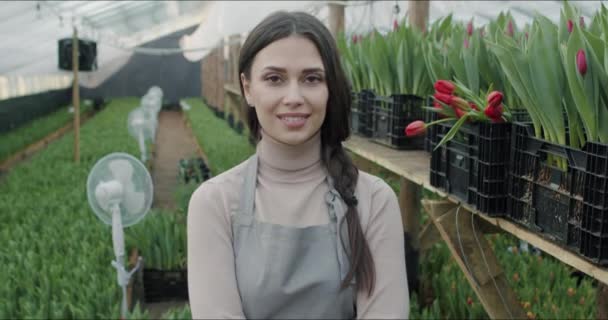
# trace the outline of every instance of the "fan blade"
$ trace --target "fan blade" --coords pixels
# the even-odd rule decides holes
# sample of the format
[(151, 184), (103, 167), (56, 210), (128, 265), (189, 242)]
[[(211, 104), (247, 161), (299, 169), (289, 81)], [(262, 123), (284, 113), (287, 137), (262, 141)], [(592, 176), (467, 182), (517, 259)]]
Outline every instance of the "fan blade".
[(109, 162), (108, 166), (114, 178), (120, 182), (125, 190), (132, 190), (131, 186), (128, 185), (131, 184), (131, 180), (133, 172), (133, 168), (129, 161), (124, 159), (117, 159)]
[(126, 210), (125, 214), (136, 214), (140, 212), (143, 208), (145, 203), (145, 193), (141, 192), (134, 192), (132, 189), (124, 193), (123, 201), (123, 205)]

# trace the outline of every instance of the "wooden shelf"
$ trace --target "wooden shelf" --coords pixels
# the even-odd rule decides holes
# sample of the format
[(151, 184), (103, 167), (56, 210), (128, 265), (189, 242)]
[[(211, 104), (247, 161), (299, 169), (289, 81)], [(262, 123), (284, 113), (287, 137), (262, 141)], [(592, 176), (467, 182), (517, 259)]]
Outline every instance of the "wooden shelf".
[(608, 269), (593, 264), (574, 253), (568, 251), (554, 243), (510, 221), (500, 218), (493, 218), (479, 212), (442, 191), (430, 185), (430, 154), (424, 151), (404, 151), (396, 150), (380, 145), (360, 136), (353, 135), (343, 144), (346, 149), (395, 173), (455, 203), (459, 203), (474, 214), (518, 238), (526, 241), (559, 260), (585, 273), (603, 283), (608, 285)]

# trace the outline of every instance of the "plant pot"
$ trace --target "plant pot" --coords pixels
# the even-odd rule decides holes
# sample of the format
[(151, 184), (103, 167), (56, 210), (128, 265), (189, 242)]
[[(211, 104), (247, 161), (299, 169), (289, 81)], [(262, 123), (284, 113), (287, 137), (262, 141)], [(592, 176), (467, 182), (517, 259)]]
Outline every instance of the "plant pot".
[(144, 298), (146, 303), (155, 302), (177, 300), (188, 300), (188, 291), (187, 270), (161, 270), (149, 268), (144, 268), (143, 273)]

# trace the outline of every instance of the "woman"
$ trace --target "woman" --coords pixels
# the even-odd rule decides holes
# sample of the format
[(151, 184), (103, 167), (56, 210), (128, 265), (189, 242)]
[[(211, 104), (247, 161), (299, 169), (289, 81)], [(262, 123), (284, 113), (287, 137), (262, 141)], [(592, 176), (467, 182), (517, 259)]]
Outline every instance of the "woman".
[(189, 297), (193, 318), (384, 318), (408, 318), (409, 300), (405, 268), (403, 230), (398, 202), (392, 189), (381, 179), (358, 170), (340, 144), (349, 136), (350, 94), (333, 37), (319, 20), (305, 13), (278, 12), (269, 16), (253, 29), (241, 49), (239, 60), (241, 92), (247, 103), (250, 132), (257, 141), (256, 154), (246, 161), (202, 184), (191, 197), (188, 214), (188, 261)]

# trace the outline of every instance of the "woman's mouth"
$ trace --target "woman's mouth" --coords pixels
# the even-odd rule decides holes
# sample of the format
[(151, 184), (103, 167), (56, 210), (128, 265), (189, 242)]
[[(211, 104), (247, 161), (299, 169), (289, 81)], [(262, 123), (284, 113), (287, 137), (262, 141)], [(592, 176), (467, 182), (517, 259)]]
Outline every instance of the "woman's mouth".
[(310, 115), (308, 114), (281, 114), (277, 116), (287, 128), (292, 129), (297, 129), (303, 127), (306, 123), (306, 122)]

